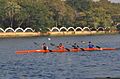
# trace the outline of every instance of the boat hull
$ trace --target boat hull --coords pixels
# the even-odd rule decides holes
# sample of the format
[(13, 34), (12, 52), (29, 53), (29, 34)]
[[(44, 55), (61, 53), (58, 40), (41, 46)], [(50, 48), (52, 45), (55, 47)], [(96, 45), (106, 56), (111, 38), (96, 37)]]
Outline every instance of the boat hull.
[(67, 49), (69, 50), (64, 49), (60, 49), (48, 50), (43, 50), (39, 49), (41, 50), (37, 49), (35, 50), (24, 50), (16, 51), (16, 54), (21, 54), (34, 53), (43, 53), (56, 52), (60, 53), (67, 52), (78, 52), (82, 49), (69, 49), (71, 50)]
[(86, 51), (95, 51), (108, 50), (116, 50), (116, 48), (83, 48), (85, 52)]
[(43, 50), (39, 49), (33, 50), (24, 50), (16, 51), (16, 54), (21, 54), (34, 53), (43, 53), (56, 52), (60, 53), (69, 52), (74, 52), (87, 51), (96, 51), (109, 50), (116, 50), (116, 48), (79, 48), (77, 49), (61, 49), (47, 50)]

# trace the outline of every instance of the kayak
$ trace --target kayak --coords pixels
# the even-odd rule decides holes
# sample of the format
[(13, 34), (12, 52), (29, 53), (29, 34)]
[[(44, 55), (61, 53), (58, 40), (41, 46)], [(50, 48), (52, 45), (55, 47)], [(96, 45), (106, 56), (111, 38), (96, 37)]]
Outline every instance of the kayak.
[(116, 48), (81, 48), (75, 49), (71, 48), (73, 49), (69, 49), (65, 48), (67, 49), (61, 49), (47, 50), (38, 49), (34, 50), (22, 50), (16, 51), (16, 54), (21, 54), (34, 53), (43, 53), (56, 52), (60, 53), (67, 52), (74, 52), (87, 51), (96, 51), (109, 50), (116, 50)]
[(16, 54), (23, 54), (32, 53), (36, 52), (34, 53), (46, 53), (51, 51), (47, 50), (41, 50), (38, 49), (34, 50), (24, 50), (16, 51)]
[(34, 53), (43, 53), (56, 52), (62, 53), (65, 52), (78, 52), (82, 49), (60, 49), (48, 50), (37, 49), (35, 50), (24, 50), (16, 51), (16, 54), (21, 54)]
[(116, 50), (116, 48), (83, 48), (85, 52), (86, 51), (94, 51), (107, 50)]

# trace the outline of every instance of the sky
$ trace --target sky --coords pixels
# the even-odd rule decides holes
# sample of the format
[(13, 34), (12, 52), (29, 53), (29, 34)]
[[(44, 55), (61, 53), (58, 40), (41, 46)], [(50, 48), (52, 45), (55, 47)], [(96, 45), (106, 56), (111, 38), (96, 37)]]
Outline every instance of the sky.
[[(115, 3), (120, 3), (120, 0), (107, 0)], [(98, 0), (93, 0), (96, 1), (100, 1)]]
[(109, 1), (117, 3), (119, 2), (120, 4), (120, 0), (109, 0)]

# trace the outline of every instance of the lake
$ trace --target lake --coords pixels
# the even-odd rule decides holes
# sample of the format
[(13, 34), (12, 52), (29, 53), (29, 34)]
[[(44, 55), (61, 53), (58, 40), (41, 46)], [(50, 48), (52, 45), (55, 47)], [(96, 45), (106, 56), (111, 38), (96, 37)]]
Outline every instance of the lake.
[(87, 44), (82, 44), (81, 41), (86, 41), (84, 42), (92, 41), (92, 43), (98, 46), (103, 47), (120, 48), (120, 35), (118, 34), (114, 35), (103, 35), (95, 36), (97, 35), (89, 36), (80, 36), (52, 37), (41, 37), (21, 38), (10, 38), (0, 39), (0, 79), (93, 79), (97, 77), (111, 77), (113, 78), (120, 77), (120, 50), (104, 51), (82, 51), (75, 53), (75, 52), (55, 53), (45, 53), (47, 54), (41, 53), (37, 53), (25, 54), (19, 55), (15, 54), (15, 51), (19, 50), (34, 49), (41, 49), (41, 47), (37, 45), (34, 44), (34, 42), (36, 42), (41, 45), (44, 41), (49, 47), (49, 49), (55, 49), (55, 47), (50, 45), (50, 43), (57, 45), (60, 43), (63, 43), (67, 48), (71, 48), (71, 45), (67, 43), (69, 43), (73, 44), (75, 42), (81, 47), (87, 47)]

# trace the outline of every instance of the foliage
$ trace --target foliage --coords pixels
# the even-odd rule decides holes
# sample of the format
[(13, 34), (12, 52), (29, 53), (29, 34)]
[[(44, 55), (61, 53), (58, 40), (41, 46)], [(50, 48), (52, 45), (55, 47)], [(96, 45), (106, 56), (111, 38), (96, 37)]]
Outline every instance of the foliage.
[(0, 27), (5, 28), (10, 27), (14, 28), (21, 27), (23, 28), (30, 27), (36, 30), (37, 31), (39, 31), (38, 29), (42, 28), (41, 32), (45, 32), (49, 29), (47, 28), (51, 28), (55, 26), (59, 27), (59, 28), (63, 26), (68, 27), (72, 27), (70, 26), (77, 27), (79, 26), (82, 27), (82, 28), (87, 26), (91, 28), (105, 27), (106, 28), (113, 28), (113, 25), (118, 24), (116, 23), (120, 22), (120, 3), (112, 3), (107, 0), (101, 0), (98, 2), (93, 2), (93, 0), (68, 0), (64, 1), (58, 0), (0, 0)]

